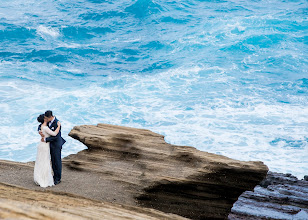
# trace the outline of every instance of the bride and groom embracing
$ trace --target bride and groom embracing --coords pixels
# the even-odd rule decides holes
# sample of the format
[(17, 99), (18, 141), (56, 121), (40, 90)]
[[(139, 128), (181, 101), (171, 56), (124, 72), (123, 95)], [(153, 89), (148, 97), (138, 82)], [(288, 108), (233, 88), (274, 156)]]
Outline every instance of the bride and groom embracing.
[(34, 182), (38, 185), (42, 187), (46, 187), (56, 185), (60, 183), (61, 181), (62, 166), (61, 155), (62, 145), (66, 142), (61, 136), (61, 123), (57, 119), (52, 113), (53, 112), (49, 110), (44, 113), (38, 116), (37, 120), (40, 124), (38, 127), (38, 131), (41, 136), (41, 141), (38, 145), (37, 150), (37, 155), (34, 168)]

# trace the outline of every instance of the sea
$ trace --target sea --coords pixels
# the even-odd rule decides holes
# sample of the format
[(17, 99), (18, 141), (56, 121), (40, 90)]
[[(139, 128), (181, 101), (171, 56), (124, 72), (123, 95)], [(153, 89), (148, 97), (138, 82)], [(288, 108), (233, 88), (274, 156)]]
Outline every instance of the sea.
[(271, 171), (292, 174), (300, 178), (308, 174), (308, 0), (102, 0), (41, 0), (14, 0), (10, 1), (0, 0), (0, 159), (24, 162), (35, 161), (36, 150), (40, 137), (37, 132), (37, 116), (50, 109), (62, 124), (62, 135), (67, 142), (63, 147), (62, 157), (77, 153), (87, 147), (67, 135), (74, 126), (103, 123), (148, 129), (165, 136), (166, 142), (177, 145), (192, 146), (200, 150), (217, 154), (244, 161), (263, 161)]

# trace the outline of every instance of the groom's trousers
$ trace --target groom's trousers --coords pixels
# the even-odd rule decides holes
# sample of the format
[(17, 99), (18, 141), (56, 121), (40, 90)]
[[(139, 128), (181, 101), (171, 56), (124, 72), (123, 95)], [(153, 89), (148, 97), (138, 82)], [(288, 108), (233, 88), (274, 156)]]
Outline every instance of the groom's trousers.
[(61, 147), (57, 146), (53, 146), (51, 143), (50, 147), (50, 151), (52, 164), (52, 168), (54, 173), (54, 181), (56, 182), (61, 180), (62, 169), (61, 152)]

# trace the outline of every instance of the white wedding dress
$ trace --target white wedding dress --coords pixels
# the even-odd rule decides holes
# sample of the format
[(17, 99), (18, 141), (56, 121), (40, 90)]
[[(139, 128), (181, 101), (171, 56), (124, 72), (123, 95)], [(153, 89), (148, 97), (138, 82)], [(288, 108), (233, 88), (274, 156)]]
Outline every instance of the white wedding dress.
[[(40, 142), (37, 147), (37, 155), (34, 168), (34, 182), (42, 187), (54, 186), (54, 181), (52, 173), (51, 163), (50, 148), (50, 143), (42, 142)], [(56, 136), (56, 134), (54, 131), (50, 130), (48, 126), (43, 126), (42, 125), (41, 130), (45, 137)]]

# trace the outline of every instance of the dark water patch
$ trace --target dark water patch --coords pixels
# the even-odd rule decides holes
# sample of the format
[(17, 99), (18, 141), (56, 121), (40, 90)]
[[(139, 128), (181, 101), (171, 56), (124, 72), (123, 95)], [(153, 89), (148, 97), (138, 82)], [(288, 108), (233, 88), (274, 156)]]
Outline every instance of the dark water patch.
[(286, 147), (299, 148), (303, 148), (307, 145), (308, 139), (308, 138), (304, 138), (303, 140), (293, 140), (285, 138), (277, 138), (272, 141), (269, 143), (273, 146), (277, 146), (278, 144), (282, 145), (281, 144), (285, 146)]
[[(107, 63), (97, 62), (92, 63), (95, 65), (104, 66), (108, 66), (108, 64)], [(106, 74), (106, 76), (107, 76), (107, 75)]]
[[(24, 27), (20, 27), (13, 25), (9, 25), (5, 24), (6, 27), (2, 30), (0, 28), (0, 41), (19, 41), (24, 42), (28, 40), (30, 38), (35, 38), (36, 36), (36, 31), (32, 29), (29, 29)], [(2, 23), (1, 25), (3, 25)]]
[[(304, 7), (300, 8), (294, 12), (295, 15), (299, 16), (297, 15), (303, 15), (307, 17), (308, 16), (308, 12), (307, 1), (306, 4)], [(294, 13), (290, 13), (291, 16), (292, 14)]]
[(289, 20), (281, 19), (267, 19), (265, 22), (265, 26), (267, 26), (274, 30), (283, 31), (281, 32), (286, 32), (290, 31), (295, 32), (306, 30), (308, 29), (307, 26), (306, 22), (301, 22)]
[(14, 59), (20, 57), (21, 54), (19, 53), (5, 52), (0, 52), (0, 57), (3, 59), (8, 60), (9, 58)]
[[(139, 60), (140, 59), (140, 55), (141, 51), (134, 49), (124, 48), (126, 49), (124, 49), (120, 51), (119, 52), (117, 56), (117, 58), (120, 58), (120, 60), (130, 62), (135, 62)], [(119, 62), (121, 63), (117, 63), (120, 64), (125, 64), (125, 62)]]
[(6, 59), (4, 60), (19, 60), (23, 62), (29, 62), (27, 61), (36, 62), (42, 62), (46, 61), (51, 63), (66, 62), (67, 60), (68, 59), (66, 54), (57, 54), (57, 52), (53, 50), (32, 50), (31, 52), (25, 53), (18, 53), (4, 52), (0, 53), (1, 58), (2, 57)]
[(308, 89), (308, 78), (304, 78), (297, 80), (298, 84), (300, 87)]
[(161, 70), (170, 68), (174, 66), (171, 62), (163, 61), (158, 61), (160, 62), (156, 62), (143, 69), (141, 72), (151, 72), (157, 70)]
[(228, 1), (224, 0), (197, 0), (195, 1), (203, 2), (216, 3), (225, 3)]
[(250, 44), (254, 46), (257, 46), (261, 48), (268, 48), (272, 46), (273, 45), (278, 44), (285, 39), (285, 35), (281, 34), (272, 34), (268, 35), (259, 35), (250, 37), (242, 42), (249, 44)]
[(77, 39), (82, 40), (87, 39), (95, 37), (95, 35), (93, 34), (89, 34), (89, 30), (87, 28), (83, 27), (67, 27), (62, 29), (62, 32), (65, 38), (74, 39), (79, 40)]
[(68, 57), (65, 55), (51, 55), (53, 56), (46, 57), (46, 58), (45, 60), (50, 63), (63, 63), (68, 61)]
[(185, 24), (189, 22), (189, 19), (179, 19), (168, 16), (169, 17), (164, 17), (160, 20), (163, 22), (177, 24)]
[(89, 39), (100, 36), (105, 34), (114, 32), (111, 28), (107, 27), (90, 27), (74, 26), (76, 27), (70, 26), (72, 27), (67, 27), (62, 29), (62, 32), (65, 38), (76, 40), (76, 41), (81, 40)]
[(88, 13), (82, 14), (79, 16), (83, 19), (88, 20), (100, 21), (99, 20), (112, 18), (115, 17), (121, 17), (121, 18), (127, 15), (126, 14), (126, 13), (115, 11), (106, 11), (108, 12), (94, 13)]
[(245, 12), (250, 12), (252, 11), (248, 9), (241, 6), (232, 6), (228, 7), (223, 7), (219, 9), (215, 10), (215, 12), (226, 13), (231, 13), (240, 12), (247, 11)]
[(0, 56), (2, 60), (9, 61), (34, 62), (42, 62), (57, 63), (61, 63), (66, 62), (69, 60), (70, 56), (69, 57), (67, 53), (64, 53), (60, 54), (59, 51), (53, 50), (32, 50), (31, 52), (23, 53), (4, 52), (0, 52)]
[(28, 17), (38, 18), (40, 16), (38, 14), (34, 14), (33, 12), (31, 13), (25, 13), (24, 15)]
[(91, 28), (91, 31), (95, 33), (96, 34), (102, 34), (111, 33), (115, 32), (115, 31), (108, 27), (94, 27), (96, 28)]
[(154, 2), (151, 0), (137, 0), (135, 3), (125, 8), (125, 12), (131, 13), (132, 14), (136, 17), (138, 18), (142, 18), (150, 15), (158, 13), (164, 9), (159, 5), (160, 4)]
[(255, 51), (256, 50), (252, 47), (249, 47), (246, 43), (246, 45), (242, 42), (238, 42), (238, 43), (225, 47), (224, 47), (219, 50), (228, 52), (233, 53), (235, 52), (240, 53), (251, 53)]
[(98, 48), (87, 48), (89, 47), (81, 48), (74, 48), (60, 47), (56, 49), (58, 50), (67, 53), (73, 56), (74, 55), (78, 55), (82, 57), (84, 56), (86, 57), (90, 57), (94, 56), (99, 57), (114, 57), (115, 55), (115, 53), (111, 51), (103, 51)]
[(135, 57), (130, 57), (125, 60), (129, 62), (134, 62), (139, 60), (139, 58)]
[(124, 49), (119, 52), (121, 52), (127, 55), (138, 55), (139, 53), (139, 51), (131, 49)]
[(52, 63), (63, 62), (67, 61), (67, 56), (65, 55), (61, 55), (56, 53), (56, 51), (52, 50), (33, 50), (32, 52), (27, 54), (25, 57), (25, 58), (28, 62), (29, 60), (35, 62), (41, 62), (46, 61)]
[(30, 58), (29, 59), (37, 57), (46, 57), (54, 55), (54, 51), (52, 50), (32, 50), (32, 52), (27, 55), (26, 58)]
[(144, 45), (141, 45), (140, 48), (144, 49), (144, 48), (148, 49), (152, 49), (159, 50), (165, 47), (166, 46), (159, 41), (152, 41)]
[(89, 2), (97, 4), (108, 2), (108, 0), (86, 0)]
[(87, 77), (88, 75), (87, 73), (83, 71), (77, 72), (73, 71), (68, 69), (69, 70), (62, 70), (61, 73), (66, 75), (65, 76), (64, 78), (63, 76), (63, 79), (68, 78), (66, 77), (73, 76), (78, 77), (77, 79), (77, 80), (80, 79), (79, 77), (84, 78), (82, 77)]

